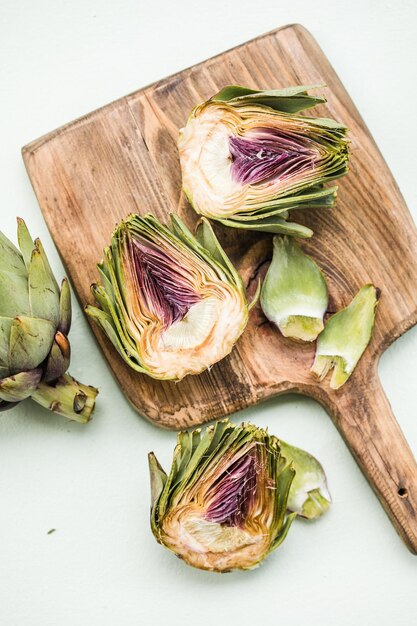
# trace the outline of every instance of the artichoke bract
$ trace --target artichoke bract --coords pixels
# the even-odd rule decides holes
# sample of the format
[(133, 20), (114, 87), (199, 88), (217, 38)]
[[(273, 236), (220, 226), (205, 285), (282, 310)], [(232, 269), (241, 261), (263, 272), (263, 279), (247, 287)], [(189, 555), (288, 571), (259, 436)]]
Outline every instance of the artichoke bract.
[(347, 307), (333, 315), (326, 323), (325, 327), (318, 339), (315, 359), (311, 371), (322, 381), (330, 369), (334, 368), (330, 383), (330, 388), (337, 389), (348, 380), (367, 346), (371, 338), (375, 317), (375, 311), (377, 303), (377, 291), (373, 285), (369, 284), (362, 287)]
[(257, 91), (238, 86), (227, 86), (210, 99), (193, 109), (185, 127), (181, 130), (178, 143), (184, 191), (196, 212), (231, 227), (285, 234), (307, 238), (313, 234), (310, 228), (287, 221), (289, 210), (332, 207), (335, 203), (337, 187), (324, 187), (324, 183), (343, 176), (348, 170), (348, 146), (345, 127), (330, 119), (308, 117), (296, 115), (300, 111), (326, 101), (322, 98), (308, 95), (309, 85), (269, 91)]
[(231, 350), (247, 324), (249, 309), (242, 280), (221, 247), (208, 221), (202, 219), (194, 237), (177, 216), (172, 215), (172, 228), (162, 225), (152, 214), (144, 216), (132, 215), (120, 223), (113, 234), (110, 246), (104, 249), (104, 259), (98, 266), (102, 284), (92, 284), (92, 292), (101, 309), (87, 304), (86, 312), (101, 328), (127, 363), (135, 370), (157, 379), (179, 380), (189, 374), (198, 374), (226, 356)]
[(19, 250), (0, 232), (0, 410), (12, 408), (19, 402), (29, 397), (50, 410), (80, 422), (88, 422), (94, 408), (97, 389), (81, 384), (66, 373), (70, 362), (70, 345), (67, 337), (71, 323), (71, 296), (68, 282), (65, 278), (59, 288), (39, 238), (33, 241), (24, 221), (18, 217), (18, 238)]
[(149, 454), (151, 489), (151, 528), (156, 540), (189, 564), (201, 569), (223, 572), (235, 569), (253, 569), (285, 539), (294, 518), (298, 515), (316, 519), (328, 509), (330, 499), (323, 470), (317, 460), (304, 451), (282, 443), (263, 429), (250, 424), (235, 425), (226, 419), (206, 428), (179, 433), (170, 473), (166, 474), (153, 453)]
[(283, 335), (301, 341), (313, 341), (323, 329), (323, 319), (328, 303), (328, 292), (326, 282), (321, 271), (313, 259), (304, 253), (294, 238), (286, 236), (275, 236), (273, 240), (273, 258), (268, 270), (262, 287), (260, 300), (263, 311), (268, 319), (277, 325)]

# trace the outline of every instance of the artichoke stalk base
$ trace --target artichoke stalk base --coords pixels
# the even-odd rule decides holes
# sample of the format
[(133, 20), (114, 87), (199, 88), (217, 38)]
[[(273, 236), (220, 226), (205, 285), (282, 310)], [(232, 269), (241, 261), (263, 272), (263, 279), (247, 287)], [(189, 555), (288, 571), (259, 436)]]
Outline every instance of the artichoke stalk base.
[(226, 419), (204, 429), (179, 433), (170, 473), (166, 475), (153, 453), (149, 454), (151, 489), (151, 529), (157, 541), (169, 549), (191, 566), (212, 571), (225, 572), (234, 569), (253, 569), (284, 540), (296, 515), (313, 519), (319, 517), (326, 511), (331, 501), (323, 469), (316, 459), (304, 451), (281, 442), (265, 430), (250, 424), (234, 425)]
[(68, 281), (64, 279), (59, 289), (40, 240), (33, 241), (24, 221), (18, 217), (18, 236), (19, 250), (0, 232), (0, 411), (12, 408), (19, 402), (30, 397), (43, 406), (76, 421), (85, 422), (89, 420), (94, 407), (97, 390), (79, 383), (66, 372), (70, 362), (70, 345), (67, 337), (71, 323), (71, 297)]

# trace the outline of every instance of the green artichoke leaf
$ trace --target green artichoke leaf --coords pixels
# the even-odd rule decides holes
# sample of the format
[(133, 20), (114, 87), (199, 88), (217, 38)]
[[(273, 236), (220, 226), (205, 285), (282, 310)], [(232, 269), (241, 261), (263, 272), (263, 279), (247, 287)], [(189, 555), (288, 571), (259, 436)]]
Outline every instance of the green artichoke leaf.
[(205, 248), (210, 254), (224, 269), (231, 277), (231, 278), (236, 285), (243, 288), (241, 277), (233, 265), (220, 244), (209, 221), (205, 218), (201, 218), (196, 229), (196, 238), (204, 249)]
[(37, 368), (47, 357), (51, 349), (55, 334), (55, 325), (50, 320), (22, 316), (13, 319), (10, 332), (9, 355), (9, 369), (11, 374), (15, 374), (24, 371), (28, 371)]
[(322, 467), (318, 460), (307, 452), (299, 448), (290, 445), (281, 440), (280, 441), (281, 450), (282, 454), (295, 470), (295, 475), (290, 489), (287, 506), (289, 510), (302, 517), (310, 519), (314, 519), (319, 517), (325, 513), (331, 504), (331, 497), (327, 485), (326, 476)]
[(371, 338), (375, 317), (375, 311), (378, 300), (375, 287), (371, 283), (362, 287), (347, 307), (330, 317), (318, 339), (315, 359), (311, 371), (321, 380), (325, 377), (328, 371), (334, 367), (330, 384), (331, 389), (338, 389), (349, 379)]
[[(116, 320), (118, 320), (116, 312), (112, 315), (105, 311), (91, 305), (86, 305), (84, 309), (86, 314), (98, 325), (111, 342), (125, 362), (135, 370), (140, 373), (147, 373), (147, 370), (139, 365), (136, 361), (130, 345), (126, 339), (125, 331)], [(100, 301), (100, 297), (95, 289), (94, 295), (98, 303)], [(102, 302), (108, 303), (108, 300), (103, 299)]]
[(309, 96), (308, 91), (322, 86), (323, 85), (303, 86), (298, 86), (281, 89), (269, 90), (254, 90), (240, 86), (234, 85), (230, 85), (225, 87), (213, 97), (212, 100), (226, 102), (230, 105), (237, 106), (251, 104), (257, 104), (270, 107), (275, 110), (293, 114), (326, 102), (325, 97), (315, 96)]
[(328, 292), (325, 279), (321, 271), (313, 259), (304, 253), (301, 248), (292, 237), (275, 236), (273, 240), (273, 258), (268, 270), (262, 287), (261, 300), (261, 306), (266, 317), (277, 326), (283, 335), (301, 341), (314, 341), (323, 329), (323, 319), (328, 303)]
[(65, 335), (68, 335), (71, 325), (72, 312), (71, 303), (71, 293), (68, 281), (65, 277), (61, 282), (61, 287), (59, 303), (59, 321), (58, 330)]
[(8, 317), (12, 318), (18, 315), (31, 315), (28, 290), (28, 280), (26, 272), (21, 274), (20, 270), (14, 272), (12, 267), (7, 268), (6, 264), (1, 262), (5, 259), (1, 255), (4, 251), (4, 247), (2, 251), (0, 248), (0, 315), (4, 317)]
[(148, 456), (150, 476), (151, 488), (151, 509), (159, 498), (163, 490), (165, 484), (168, 478), (165, 472), (162, 468), (153, 452), (150, 452)]
[(309, 228), (300, 224), (287, 221), (278, 217), (272, 217), (262, 218), (242, 221), (234, 219), (217, 219), (215, 220), (228, 227), (254, 231), (265, 232), (277, 234), (286, 234), (301, 238), (311, 238), (314, 232)]
[(70, 362), (70, 345), (66, 336), (59, 331), (56, 332), (53, 343), (47, 358), (43, 379), (44, 382), (52, 382), (64, 374), (68, 369)]
[(15, 275), (18, 275), (22, 277), (27, 277), (27, 272), (23, 258), (20, 252), (8, 238), (0, 231), (0, 272), (4, 272)]
[(42, 318), (46, 320), (50, 320), (57, 328), (60, 320), (60, 293), (58, 285), (51, 269), (42, 245), (39, 239), (37, 239), (31, 257), (29, 268), (29, 299), (33, 318)]
[(20, 372), (12, 376), (0, 379), (0, 399), (7, 402), (18, 402), (30, 397), (35, 390), (41, 379), (42, 375), (42, 368), (37, 368), (27, 372)]
[(0, 317), (0, 369), (0, 378), (9, 374), (9, 350), (11, 327), (13, 320), (12, 318)]
[(280, 530), (276, 536), (271, 546), (271, 552), (278, 548), (283, 542), (287, 536), (293, 521), (296, 519), (297, 515), (296, 513), (290, 513), (286, 518)]
[(33, 250), (35, 246), (34, 241), (31, 236), (24, 220), (18, 217), (17, 220), (18, 227), (17, 230), (18, 242), (25, 265), (28, 272), (32, 255)]

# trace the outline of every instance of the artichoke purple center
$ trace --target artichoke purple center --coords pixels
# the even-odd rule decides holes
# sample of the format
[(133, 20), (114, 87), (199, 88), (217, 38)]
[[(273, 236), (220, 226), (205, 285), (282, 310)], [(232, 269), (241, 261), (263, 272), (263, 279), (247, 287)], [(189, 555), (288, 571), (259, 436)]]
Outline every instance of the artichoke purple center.
[(190, 285), (186, 276), (186, 270), (161, 249), (133, 240), (133, 255), (139, 288), (150, 310), (155, 312), (165, 328), (184, 318), (192, 305), (200, 301), (200, 297)]
[(229, 466), (225, 472), (213, 483), (212, 488), (215, 494), (211, 503), (206, 512), (205, 519), (209, 521), (234, 527), (244, 525), (255, 499), (257, 480), (257, 460), (255, 454), (251, 453), (243, 456)]
[(309, 147), (305, 145), (305, 139), (274, 129), (260, 128), (248, 132), (245, 137), (233, 136), (229, 137), (229, 147), (232, 159), (231, 171), (233, 179), (240, 184), (252, 184), (264, 182), (270, 179), (277, 179), (284, 180), (291, 176), (298, 175), (314, 167), (315, 156)]

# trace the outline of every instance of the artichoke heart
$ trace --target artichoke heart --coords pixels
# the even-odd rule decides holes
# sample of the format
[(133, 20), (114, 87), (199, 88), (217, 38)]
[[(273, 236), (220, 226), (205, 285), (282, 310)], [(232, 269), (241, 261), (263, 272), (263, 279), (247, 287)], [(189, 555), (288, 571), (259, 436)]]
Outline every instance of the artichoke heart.
[(132, 215), (120, 223), (113, 234), (110, 246), (104, 250), (104, 259), (98, 266), (101, 278), (101, 285), (92, 284), (92, 293), (100, 308), (87, 305), (86, 311), (98, 324), (114, 345), (125, 361), (135, 370), (157, 379), (181, 380), (186, 375), (200, 373), (227, 355), (245, 328), (248, 318), (248, 307), (241, 279), (222, 249), (206, 219), (202, 220), (194, 237), (177, 216), (172, 215), (172, 228), (165, 227), (153, 215)]
[(64, 278), (60, 288), (53, 274), (41, 242), (37, 239), (33, 241), (24, 221), (18, 217), (18, 249), (0, 232), (0, 411), (14, 407), (20, 401), (30, 397), (41, 405), (69, 418), (84, 423), (88, 421), (94, 408), (97, 389), (81, 384), (66, 373), (70, 362), (70, 345), (67, 337), (71, 323), (71, 296), (68, 281)]
[(371, 338), (374, 324), (377, 301), (377, 291), (373, 285), (367, 284), (361, 288), (348, 306), (335, 314), (327, 321), (324, 329), (318, 339), (315, 359), (311, 371), (321, 380), (326, 376), (329, 370), (333, 368), (330, 387), (337, 390), (348, 380), (367, 346)]
[(324, 183), (343, 176), (348, 170), (348, 144), (346, 138), (347, 129), (333, 120), (296, 115), (301, 110), (325, 101), (308, 95), (307, 90), (312, 87), (303, 86), (271, 91), (256, 91), (236, 86), (229, 86), (207, 101), (199, 105), (192, 111), (185, 127), (181, 130), (178, 144), (183, 178), (183, 189), (196, 212), (220, 222), (227, 226), (293, 235), (306, 238), (312, 236), (312, 231), (305, 226), (287, 221), (289, 209), (333, 207), (336, 197), (337, 187), (324, 187)]
[(314, 341), (323, 329), (323, 319), (328, 303), (328, 291), (324, 276), (314, 261), (302, 251), (294, 238), (286, 236), (275, 236), (273, 240), (273, 257), (262, 287), (261, 296), (261, 306), (267, 318), (277, 325), (283, 335), (299, 341)]
[(204, 570), (223, 572), (233, 569), (253, 569), (284, 540), (294, 518), (298, 515), (316, 519), (327, 510), (330, 500), (324, 473), (318, 461), (302, 450), (281, 442), (265, 430), (250, 424), (235, 425), (226, 419), (204, 429), (179, 433), (170, 474), (166, 475), (153, 453), (149, 454), (151, 486), (151, 529), (157, 541), (175, 553), (188, 564)]

